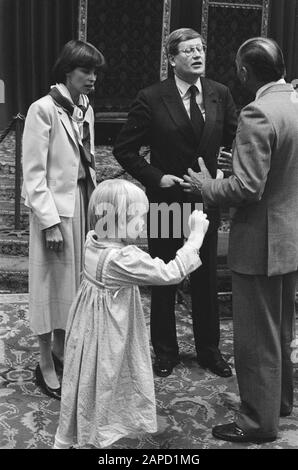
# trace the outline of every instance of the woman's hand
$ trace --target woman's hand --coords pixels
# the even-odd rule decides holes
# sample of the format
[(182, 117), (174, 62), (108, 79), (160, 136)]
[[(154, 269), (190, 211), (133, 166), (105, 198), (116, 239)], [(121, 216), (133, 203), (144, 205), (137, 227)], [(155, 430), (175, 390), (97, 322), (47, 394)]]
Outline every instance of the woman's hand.
[(63, 237), (60, 229), (58, 225), (56, 225), (45, 229), (45, 239), (46, 247), (51, 250), (57, 252), (62, 251), (63, 249)]

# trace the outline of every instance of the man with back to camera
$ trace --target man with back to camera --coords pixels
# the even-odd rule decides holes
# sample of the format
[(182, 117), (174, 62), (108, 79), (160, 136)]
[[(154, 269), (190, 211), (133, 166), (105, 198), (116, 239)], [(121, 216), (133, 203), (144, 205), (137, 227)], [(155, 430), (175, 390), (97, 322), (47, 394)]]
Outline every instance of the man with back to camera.
[[(175, 76), (140, 91), (129, 113), (127, 122), (122, 129), (115, 144), (114, 155), (123, 168), (145, 186), (150, 203), (179, 203), (202, 202), (201, 196), (194, 198), (184, 193), (180, 185), (183, 175), (188, 167), (198, 170), (197, 155), (203, 155), (212, 176), (217, 176), (217, 158), (220, 146), (230, 146), (235, 135), (237, 120), (235, 106), (229, 90), (223, 85), (205, 78), (205, 46), (201, 35), (192, 29), (182, 28), (171, 33), (167, 42), (168, 59)], [(231, 376), (231, 369), (219, 351), (219, 324), (216, 277), (217, 243), (217, 231), (219, 223), (219, 209), (211, 209), (207, 213), (210, 224), (200, 254), (202, 261), (202, 266), (190, 276), (192, 304), (192, 314), (195, 345), (199, 364), (220, 376), (227, 377)], [(174, 366), (179, 363), (179, 356), (175, 317), (175, 302), (176, 286), (152, 287), (151, 306), (151, 340), (156, 357), (153, 368), (156, 374), (164, 377), (170, 375)], [(169, 261), (183, 243), (183, 237), (177, 238), (170, 232), (170, 237), (164, 238), (160, 235), (155, 239), (148, 223), (148, 242), (150, 255)], [(139, 155), (141, 145), (150, 145), (150, 164)]]
[(263, 442), (276, 440), (278, 431), (279, 417), (290, 416), (293, 406), (293, 372), (294, 352), (290, 351), (293, 346), (295, 318), (295, 296), (297, 281), (298, 255), (298, 159), (298, 102), (294, 87), (284, 81), (285, 67), (282, 52), (274, 40), (259, 37), (248, 40), (239, 49), (236, 57), (237, 73), (241, 83), (256, 95), (255, 100), (243, 109), (240, 116), (232, 157), (233, 173), (230, 177), (219, 182), (213, 179), (203, 161), (199, 160), (201, 173), (194, 173), (191, 169), (183, 184), (185, 191), (203, 195), (204, 202), (208, 205), (228, 205), (236, 207), (230, 228), (229, 265), (232, 271), (235, 364), (241, 402), (240, 410), (234, 422), (214, 427), (213, 434), (216, 438), (236, 442)]

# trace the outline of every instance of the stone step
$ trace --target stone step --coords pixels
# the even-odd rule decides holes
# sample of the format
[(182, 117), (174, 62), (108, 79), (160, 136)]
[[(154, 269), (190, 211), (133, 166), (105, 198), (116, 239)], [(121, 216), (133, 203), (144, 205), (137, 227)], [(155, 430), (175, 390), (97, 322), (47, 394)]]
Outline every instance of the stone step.
[(14, 158), (12, 161), (12, 159), (8, 161), (2, 161), (2, 159), (1, 158), (0, 165), (0, 174), (3, 175), (14, 175), (15, 173), (15, 163)]
[(0, 150), (1, 148), (0, 155), (0, 160), (3, 161), (9, 160), (13, 160), (15, 159), (16, 149), (15, 132), (10, 132), (4, 139), (0, 144)]
[(0, 200), (14, 202), (15, 198), (15, 189), (8, 186), (1, 186), (0, 189)]
[(10, 177), (0, 176), (0, 201), (7, 201), (14, 202), (15, 198), (15, 181), (14, 177)]
[[(13, 211), (14, 213), (14, 201), (12, 204), (10, 201), (6, 201), (0, 200), (0, 211), (2, 211), (4, 213), (10, 213)], [(22, 201), (21, 199), (21, 205), (20, 205), (22, 214), (23, 213), (28, 213), (29, 211), (28, 207), (26, 207)]]
[(0, 292), (28, 292), (28, 257), (24, 256), (4, 256), (0, 255)]
[(9, 229), (2, 229), (0, 232), (0, 255), (7, 256), (28, 256), (29, 231), (24, 230), (18, 230), (20, 231)]
[(0, 144), (0, 174), (14, 174), (15, 172), (15, 131), (11, 131)]
[(12, 187), (16, 186), (15, 185), (15, 176), (13, 175), (4, 175), (0, 174), (0, 186), (2, 187), (4, 185)]
[[(6, 229), (13, 228), (15, 223), (15, 207), (14, 200), (10, 201), (11, 200), (0, 200), (0, 225), (1, 229)], [(29, 210), (21, 201), (20, 225), (21, 229), (28, 229), (29, 223)]]

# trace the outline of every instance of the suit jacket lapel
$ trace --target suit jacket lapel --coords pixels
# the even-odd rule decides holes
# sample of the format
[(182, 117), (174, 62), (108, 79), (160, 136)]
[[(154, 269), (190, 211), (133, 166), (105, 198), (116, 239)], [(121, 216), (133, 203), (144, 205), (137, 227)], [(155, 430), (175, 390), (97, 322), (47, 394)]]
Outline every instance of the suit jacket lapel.
[[(171, 117), (177, 126), (179, 132), (183, 134), (185, 139), (191, 139), (196, 146), (196, 140), (194, 131), (191, 122), (184, 106), (180, 95), (175, 83), (174, 79), (170, 78), (163, 82), (164, 88), (162, 94), (162, 98)], [(195, 161), (197, 161), (198, 156), (203, 155), (211, 137), (215, 125), (217, 114), (217, 106), (220, 99), (208, 79), (202, 77), (201, 79), (205, 111), (205, 124), (202, 136), (195, 155)]]
[(175, 83), (174, 79), (170, 78), (163, 82), (162, 98), (169, 113), (172, 119), (177, 126), (179, 132), (183, 134), (186, 139), (191, 139), (195, 142), (195, 136), (193, 128), (190, 119), (184, 106), (180, 95)]
[(202, 136), (197, 150), (197, 154), (196, 158), (202, 155), (206, 148), (208, 144), (212, 134), (216, 120), (217, 114), (217, 105), (219, 100), (218, 96), (214, 90), (208, 79), (202, 77), (201, 79), (205, 112), (205, 124)]
[(79, 148), (77, 140), (72, 126), (68, 115), (61, 107), (57, 107), (58, 113), (61, 121), (70, 138), (71, 138), (76, 147)]

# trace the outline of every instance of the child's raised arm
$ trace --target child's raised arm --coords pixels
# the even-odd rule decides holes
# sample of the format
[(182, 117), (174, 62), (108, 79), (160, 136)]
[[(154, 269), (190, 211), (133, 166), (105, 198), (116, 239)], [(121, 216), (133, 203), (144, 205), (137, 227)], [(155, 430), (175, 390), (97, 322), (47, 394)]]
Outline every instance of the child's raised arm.
[(108, 282), (115, 285), (161, 285), (176, 284), (182, 281), (184, 277), (196, 269), (202, 264), (199, 255), (199, 251), (209, 224), (205, 214), (201, 211), (194, 211), (189, 218), (190, 235), (184, 246), (177, 251), (175, 258), (166, 264), (161, 258), (153, 258), (147, 253), (135, 246), (131, 245), (124, 248), (110, 259), (106, 275)]

